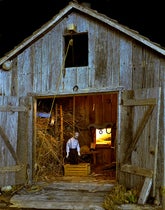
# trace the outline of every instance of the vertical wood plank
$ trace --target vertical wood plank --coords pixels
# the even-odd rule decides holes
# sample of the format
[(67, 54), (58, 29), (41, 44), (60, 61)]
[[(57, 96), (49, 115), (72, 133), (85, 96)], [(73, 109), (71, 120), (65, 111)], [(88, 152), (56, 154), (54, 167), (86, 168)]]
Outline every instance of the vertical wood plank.
[(146, 177), (141, 191), (140, 194), (138, 201), (138, 204), (145, 204), (147, 200), (148, 196), (149, 195), (152, 184), (152, 178)]

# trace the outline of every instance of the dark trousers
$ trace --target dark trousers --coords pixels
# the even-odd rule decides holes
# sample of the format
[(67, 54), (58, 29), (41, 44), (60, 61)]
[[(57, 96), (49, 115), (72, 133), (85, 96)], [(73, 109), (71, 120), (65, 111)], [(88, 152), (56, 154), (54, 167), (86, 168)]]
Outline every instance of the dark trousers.
[(78, 154), (77, 149), (70, 149), (69, 156), (69, 160), (70, 164), (78, 164)]

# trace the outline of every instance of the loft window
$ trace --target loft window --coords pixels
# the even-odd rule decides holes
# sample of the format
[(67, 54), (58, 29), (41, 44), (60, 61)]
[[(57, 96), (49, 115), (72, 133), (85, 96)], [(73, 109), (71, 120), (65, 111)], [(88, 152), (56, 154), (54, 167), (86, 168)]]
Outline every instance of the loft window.
[[(66, 69), (68, 67), (73, 67), (88, 66), (88, 34), (86, 33), (75, 33), (77, 34), (66, 35), (64, 36), (65, 40), (65, 51), (66, 56), (65, 65)], [(71, 44), (70, 43), (69, 48), (68, 53), (67, 51), (68, 47), (69, 42), (73, 44)], [(70, 40), (71, 40), (73, 41), (70, 42)], [(66, 51), (67, 53), (66, 55)]]

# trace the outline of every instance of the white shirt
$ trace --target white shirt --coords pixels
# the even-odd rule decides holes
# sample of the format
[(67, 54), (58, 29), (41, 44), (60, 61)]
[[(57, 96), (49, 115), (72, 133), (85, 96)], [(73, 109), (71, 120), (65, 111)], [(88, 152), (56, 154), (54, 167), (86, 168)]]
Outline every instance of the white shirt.
[(80, 146), (78, 140), (73, 137), (69, 139), (66, 144), (66, 152), (69, 153), (70, 151), (70, 149), (77, 149), (77, 152), (80, 152)]

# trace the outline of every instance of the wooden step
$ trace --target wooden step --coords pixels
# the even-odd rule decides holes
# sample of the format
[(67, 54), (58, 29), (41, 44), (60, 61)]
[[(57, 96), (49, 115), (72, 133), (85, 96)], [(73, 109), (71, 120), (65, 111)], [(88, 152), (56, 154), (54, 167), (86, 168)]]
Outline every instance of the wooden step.
[[(102, 206), (105, 194), (111, 190), (114, 185), (113, 183), (99, 182), (95, 183), (95, 182), (59, 182), (53, 182), (55, 183), (48, 184), (44, 184), (42, 188), (40, 188), (40, 191), (36, 192), (31, 192), (27, 191), (24, 189), (20, 192), (16, 194), (11, 198), (10, 203), (12, 203), (11, 208), (24, 208), (47, 209), (70, 210), (76, 209), (77, 210), (101, 210), (105, 209)], [(42, 186), (42, 184), (39, 185)]]

